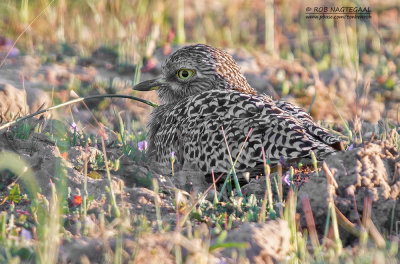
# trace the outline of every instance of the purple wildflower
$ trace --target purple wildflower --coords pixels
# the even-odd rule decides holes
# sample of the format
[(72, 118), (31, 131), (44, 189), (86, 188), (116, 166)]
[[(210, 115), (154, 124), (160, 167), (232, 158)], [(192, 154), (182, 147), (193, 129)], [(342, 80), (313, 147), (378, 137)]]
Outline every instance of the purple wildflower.
[(285, 177), (283, 179), (285, 183), (289, 186), (291, 185), (289, 173), (286, 173)]
[(47, 185), (51, 188), (56, 186), (55, 185), (51, 179), (49, 179), (49, 184)]
[(217, 259), (219, 260), (218, 264), (227, 264), (227, 262), (222, 258)]
[(73, 122), (70, 127), (70, 129), (72, 133), (76, 133), (78, 130), (77, 124), (74, 122)]
[(14, 47), (15, 48), (12, 48), (9, 54), (9, 58), (15, 57), (19, 54), (19, 50), (18, 49)]
[(352, 143), (348, 148), (347, 151), (351, 151), (353, 148), (354, 147)]
[(19, 49), (15, 47), (13, 47), (14, 43), (12, 40), (8, 39), (5, 38), (0, 36), (0, 48), (1, 48), (7, 52), (5, 53), (9, 52), (8, 57), (11, 58), (17, 56), (19, 53)]
[(148, 143), (145, 139), (144, 141), (140, 141), (138, 144), (138, 147), (141, 152), (147, 150), (148, 144)]
[(280, 156), (280, 164), (283, 165), (285, 164), (285, 161), (283, 156)]
[(169, 155), (172, 163), (173, 162), (175, 161), (175, 152), (171, 152)]
[(21, 232), (21, 236), (26, 240), (28, 241), (32, 240), (32, 236), (31, 232), (24, 228), (23, 228)]

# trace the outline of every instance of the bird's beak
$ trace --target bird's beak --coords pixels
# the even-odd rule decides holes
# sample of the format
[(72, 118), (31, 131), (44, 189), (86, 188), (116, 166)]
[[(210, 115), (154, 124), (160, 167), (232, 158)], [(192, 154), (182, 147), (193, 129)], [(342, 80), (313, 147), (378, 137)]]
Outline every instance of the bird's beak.
[(163, 80), (161, 79), (152, 79), (154, 80), (150, 80), (144, 81), (138, 84), (133, 87), (133, 90), (142, 91), (149, 91), (156, 90), (163, 84)]

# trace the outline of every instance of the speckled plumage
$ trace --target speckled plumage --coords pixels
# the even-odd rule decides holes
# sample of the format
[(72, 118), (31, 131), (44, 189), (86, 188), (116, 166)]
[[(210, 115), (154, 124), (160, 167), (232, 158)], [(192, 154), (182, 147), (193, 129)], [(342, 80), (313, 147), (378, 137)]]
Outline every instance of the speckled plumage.
[[(230, 161), (223, 135), (222, 128), (224, 128), (231, 154), (234, 161), (251, 128), (253, 129), (235, 167), (237, 171), (250, 171), (262, 165), (262, 146), (266, 153), (266, 157), (274, 165), (278, 163), (281, 157), (288, 160), (311, 156), (309, 151), (313, 150), (318, 158), (322, 158), (331, 153), (335, 152), (341, 142), (324, 129), (315, 124), (310, 116), (300, 108), (284, 101), (274, 101), (266, 95), (257, 95), (256, 91), (250, 87), (233, 58), (224, 51), (205, 45), (199, 44), (185, 47), (177, 51), (168, 58), (163, 66), (163, 70), (161, 79), (147, 81), (138, 85), (133, 89), (144, 90), (156, 89), (162, 104), (152, 112), (148, 127), (149, 155), (157, 161), (163, 163), (170, 163), (170, 153), (175, 152), (176, 159), (179, 163), (192, 169), (206, 172), (217, 171), (228, 171), (230, 167)], [(177, 73), (181, 69), (187, 69), (194, 70), (195, 74), (186, 80), (179, 79)]]

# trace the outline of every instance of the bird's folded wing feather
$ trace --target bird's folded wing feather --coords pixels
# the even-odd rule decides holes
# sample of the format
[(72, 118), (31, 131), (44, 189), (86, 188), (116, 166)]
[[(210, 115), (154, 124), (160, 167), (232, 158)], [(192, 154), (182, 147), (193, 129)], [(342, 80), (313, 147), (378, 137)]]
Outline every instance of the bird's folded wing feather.
[(324, 143), (333, 147), (338, 150), (342, 150), (343, 146), (341, 145), (342, 141), (338, 138), (332, 135), (325, 129), (315, 124), (311, 116), (301, 108), (288, 102), (284, 101), (275, 101), (276, 106), (295, 117), (298, 120), (302, 122), (304, 127), (306, 128), (308, 133), (309, 133)]
[[(249, 131), (253, 129), (239, 158), (236, 168), (242, 170), (253, 167), (262, 162), (261, 148), (265, 147), (266, 157), (273, 165), (279, 161), (281, 156), (285, 159), (293, 159), (308, 156), (311, 149), (316, 152), (327, 153), (335, 151), (309, 132), (308, 125), (301, 118), (297, 119), (291, 112), (277, 107), (273, 101), (265, 101), (262, 97), (249, 95), (231, 91), (211, 90), (185, 99), (170, 109), (164, 110), (164, 117), (159, 121), (158, 130), (152, 135), (156, 152), (162, 155), (159, 158), (168, 162), (168, 153), (173, 151), (179, 153), (182, 162), (188, 163), (202, 170), (211, 171), (211, 167), (226, 170), (230, 169), (230, 161), (222, 130), (222, 126), (234, 161), (237, 157)], [(311, 117), (309, 123), (313, 124)]]

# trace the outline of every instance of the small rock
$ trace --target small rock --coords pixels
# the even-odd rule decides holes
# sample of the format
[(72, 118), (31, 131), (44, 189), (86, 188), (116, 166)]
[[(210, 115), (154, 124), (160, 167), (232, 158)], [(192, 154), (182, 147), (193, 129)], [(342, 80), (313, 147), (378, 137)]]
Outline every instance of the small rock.
[[(51, 100), (47, 93), (44, 91), (40, 89), (36, 88), (27, 88), (26, 91), (27, 102), (29, 106), (30, 112), (31, 113), (37, 112), (37, 111), (45, 109), (51, 106)], [(46, 113), (46, 118), (50, 117), (50, 113)]]
[[(246, 242), (249, 246), (246, 250), (246, 257), (250, 259), (250, 263), (272, 263), (283, 260), (289, 250), (290, 244), (290, 231), (286, 221), (279, 219), (280, 220), (269, 221), (263, 224), (257, 223), (244, 223), (238, 230), (230, 231), (225, 241), (226, 242)], [(232, 249), (223, 250), (221, 254), (228, 258), (232, 256)]]
[[(39, 89), (35, 88), (27, 88), (26, 91), (18, 89), (11, 85), (6, 83), (0, 83), (0, 123), (5, 123), (14, 120), (19, 117), (50, 107), (50, 99), (48, 95), (43, 91)], [(46, 117), (48, 117), (50, 113), (45, 113)]]
[[(158, 235), (154, 234), (145, 234), (138, 240), (135, 238), (127, 236), (123, 238), (122, 245), (122, 255), (123, 263), (148, 263), (152, 264), (165, 263), (175, 263), (175, 258), (171, 251), (171, 234), (165, 234)], [(116, 239), (103, 240), (101, 239), (84, 239), (75, 239), (71, 241), (65, 241), (60, 253), (60, 258), (63, 259), (65, 263), (81, 263), (82, 258), (86, 259), (92, 263), (102, 263), (106, 261), (105, 256), (106, 256), (105, 252), (115, 252), (117, 244)], [(132, 256), (135, 256), (133, 262), (132, 261)]]
[(89, 167), (93, 169), (93, 163), (95, 163), (98, 156), (102, 156), (102, 155), (101, 151), (96, 148), (92, 147), (88, 147), (88, 152), (86, 155), (86, 151), (84, 147), (80, 146), (74, 146), (76, 147), (71, 147), (68, 152), (68, 161), (72, 163), (73, 164), (75, 168), (83, 167), (86, 160), (87, 159)]
[(19, 117), (26, 115), (29, 111), (29, 107), (26, 103), (26, 95), (24, 91), (20, 90), (9, 84), (0, 83), (0, 123), (3, 123), (11, 121)]

